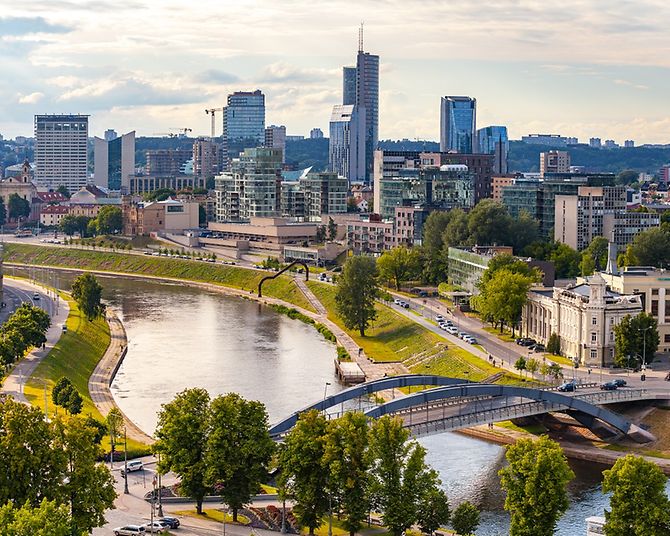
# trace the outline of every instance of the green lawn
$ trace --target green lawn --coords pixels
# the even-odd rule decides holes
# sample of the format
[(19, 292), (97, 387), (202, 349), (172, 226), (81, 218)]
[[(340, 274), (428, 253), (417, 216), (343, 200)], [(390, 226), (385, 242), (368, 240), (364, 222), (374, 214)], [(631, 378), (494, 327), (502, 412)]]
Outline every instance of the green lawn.
[(572, 360), (563, 356), (546, 353), (546, 354), (543, 355), (549, 360), (554, 362), (565, 366), (572, 367), (574, 364)]
[[(198, 261), (90, 250), (71, 249), (9, 243), (4, 248), (4, 260), (21, 264), (76, 268), (84, 270), (106, 271), (174, 278), (200, 282), (206, 282), (249, 291), (256, 294), (258, 282), (269, 273), (238, 267)], [(282, 276), (267, 282), (263, 285), (263, 295), (277, 298), (309, 310), (313, 309), (306, 298), (291, 278)]]
[(494, 327), (484, 326), (483, 330), (489, 333), (494, 335), (501, 340), (505, 342), (515, 342), (515, 338), (512, 337), (511, 332), (505, 329), (501, 334), (500, 330)]
[[(51, 391), (56, 382), (62, 377), (68, 377), (83, 399), (82, 415), (90, 415), (99, 420), (104, 420), (90, 397), (88, 382), (91, 375), (110, 343), (110, 335), (108, 323), (102, 318), (89, 322), (80, 311), (76, 303), (69, 296), (62, 294), (69, 304), (70, 312), (66, 323), (68, 330), (62, 334), (59, 341), (39, 365), (24, 386), (24, 394), (31, 404), (44, 410), (44, 380), (47, 386), (47, 404), (49, 416), (53, 416), (56, 412), (64, 414), (64, 409), (54, 405), (51, 399)], [(129, 453), (145, 453), (149, 450), (140, 443), (128, 439)], [(104, 448), (108, 440), (103, 441)]]
[[(220, 523), (223, 523), (224, 517), (225, 516), (226, 523), (233, 523), (233, 518), (232, 513), (224, 513), (224, 511), (220, 509), (203, 509), (203, 513), (198, 515), (194, 508), (187, 510), (173, 511), (172, 514), (174, 515), (192, 517), (200, 519), (206, 519)], [(238, 518), (237, 525), (248, 525), (250, 522), (248, 518), (242, 514), (238, 514)]]

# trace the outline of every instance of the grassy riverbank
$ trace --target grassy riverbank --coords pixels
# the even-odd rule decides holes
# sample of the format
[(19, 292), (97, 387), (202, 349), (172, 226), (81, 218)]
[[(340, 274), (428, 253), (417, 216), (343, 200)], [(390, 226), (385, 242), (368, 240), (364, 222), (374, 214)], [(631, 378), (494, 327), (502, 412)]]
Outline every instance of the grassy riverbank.
[[(396, 361), (403, 362), (413, 373), (435, 374), (447, 376), (467, 378), (473, 381), (479, 381), (502, 371), (486, 361), (459, 347), (449, 344), (441, 337), (417, 323), (399, 314), (383, 304), (377, 304), (378, 316), (372, 327), (366, 332), (366, 336), (362, 337), (356, 332), (346, 329), (336, 313), (335, 300), (335, 287), (314, 281), (306, 283), (328, 311), (328, 318), (346, 331), (365, 352), (367, 356), (378, 362), (387, 362)], [(507, 373), (496, 383), (518, 383), (520, 379), (512, 374)]]
[[(269, 273), (244, 268), (192, 260), (98, 251), (85, 249), (55, 247), (10, 243), (5, 243), (4, 261), (30, 265), (39, 265), (105, 272), (114, 272), (180, 279), (197, 282), (205, 282), (255, 292), (260, 280)], [(266, 282), (263, 287), (263, 295), (280, 299), (306, 309), (313, 310), (311, 305), (290, 277), (281, 276), (276, 279)]]
[[(70, 310), (66, 323), (68, 330), (62, 334), (58, 342), (38, 366), (24, 387), (24, 394), (31, 404), (44, 410), (44, 386), (46, 382), (48, 415), (52, 416), (65, 410), (53, 404), (51, 397), (52, 388), (61, 377), (67, 377), (82, 396), (83, 404), (81, 415), (89, 415), (100, 421), (104, 420), (91, 398), (88, 388), (89, 378), (110, 344), (110, 332), (108, 324), (103, 317), (89, 322), (80, 311), (75, 301), (62, 293), (63, 298), (67, 300)], [(139, 454), (148, 452), (148, 447), (137, 442), (128, 440), (129, 453)], [(103, 448), (109, 449), (108, 438), (103, 439)]]

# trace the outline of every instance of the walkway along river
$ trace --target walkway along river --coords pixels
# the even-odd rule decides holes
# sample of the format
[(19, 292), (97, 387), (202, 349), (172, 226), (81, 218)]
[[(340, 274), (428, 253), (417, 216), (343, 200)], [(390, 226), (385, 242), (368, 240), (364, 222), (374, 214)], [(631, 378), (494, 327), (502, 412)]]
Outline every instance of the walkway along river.
[[(153, 283), (118, 278), (100, 277), (107, 298), (126, 326), (129, 342), (128, 353), (112, 385), (112, 392), (123, 411), (144, 430), (152, 433), (156, 422), (156, 412), (178, 392), (187, 387), (204, 386), (212, 396), (231, 391), (265, 402), (272, 422), (322, 397), (326, 386), (330, 394), (339, 388), (333, 370), (334, 346), (324, 340), (312, 327), (290, 319), (256, 303), (184, 286)], [(503, 447), (457, 434), (442, 434), (419, 439), (428, 450), (428, 461), (440, 474), (453, 506), (466, 499), (479, 503), (484, 509), (479, 536), (508, 535), (508, 517), (502, 508), (503, 498), (497, 473), (504, 461)], [(609, 501), (599, 492), (602, 467), (589, 463), (571, 462), (578, 478), (569, 486), (573, 500), (569, 510), (559, 524), (558, 536), (573, 536), (585, 533), (585, 517), (602, 514)], [(60, 272), (60, 286), (67, 289), (74, 276)]]

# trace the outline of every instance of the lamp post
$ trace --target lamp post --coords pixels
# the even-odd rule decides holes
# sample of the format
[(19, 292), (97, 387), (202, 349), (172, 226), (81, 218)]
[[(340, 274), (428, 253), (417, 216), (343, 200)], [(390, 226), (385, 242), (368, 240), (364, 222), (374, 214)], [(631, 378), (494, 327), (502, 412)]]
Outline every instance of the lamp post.
[(158, 516), (162, 518), (164, 516), (162, 506), (162, 474), (160, 470), (160, 466), (161, 456), (159, 450), (158, 455), (158, 472), (157, 470), (158, 476)]
[(643, 332), (643, 350), (642, 363), (641, 370), (642, 368), (641, 380), (643, 381), (645, 380), (646, 362), (646, 331), (652, 327), (653, 326), (648, 326), (644, 328), (639, 328), (638, 330)]
[(129, 494), (128, 483), (128, 476), (127, 455), (127, 435), (126, 428), (124, 425), (124, 494)]
[(326, 414), (325, 401), (325, 400), (327, 396), (327, 388), (332, 384), (329, 382), (325, 382), (324, 389), (323, 403), (323, 407), (324, 415)]

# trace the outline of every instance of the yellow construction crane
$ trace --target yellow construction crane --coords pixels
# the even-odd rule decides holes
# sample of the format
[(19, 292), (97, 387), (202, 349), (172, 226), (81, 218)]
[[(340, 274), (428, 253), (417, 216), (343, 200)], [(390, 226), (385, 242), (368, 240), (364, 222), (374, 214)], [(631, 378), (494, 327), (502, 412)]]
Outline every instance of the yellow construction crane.
[(214, 138), (215, 136), (215, 116), (216, 112), (223, 112), (225, 108), (211, 108), (205, 110), (205, 113), (209, 115), (211, 114), (211, 137)]

